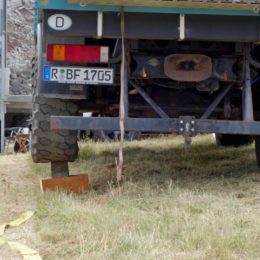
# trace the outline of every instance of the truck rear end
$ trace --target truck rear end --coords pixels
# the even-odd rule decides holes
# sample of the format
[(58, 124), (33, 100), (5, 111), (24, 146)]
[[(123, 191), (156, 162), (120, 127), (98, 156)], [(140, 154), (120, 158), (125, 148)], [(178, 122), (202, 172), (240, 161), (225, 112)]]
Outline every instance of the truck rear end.
[[(78, 151), (77, 140), (77, 130), (88, 130), (113, 139), (122, 128), (127, 136), (142, 132), (155, 133), (177, 133), (184, 136), (185, 148), (189, 148), (193, 136), (200, 133), (215, 133), (218, 145), (232, 145), (237, 146), (250, 143), (255, 139), (258, 164), (260, 164), (260, 107), (259, 102), (260, 70), (260, 1), (158, 1), (152, 0), (142, 1), (61, 0), (57, 1), (36, 1), (36, 55), (34, 67), (34, 101), (32, 147), (32, 156), (35, 162), (51, 162), (53, 178), (68, 175), (68, 162), (76, 159)], [(90, 112), (93, 117), (82, 117), (83, 112)]]

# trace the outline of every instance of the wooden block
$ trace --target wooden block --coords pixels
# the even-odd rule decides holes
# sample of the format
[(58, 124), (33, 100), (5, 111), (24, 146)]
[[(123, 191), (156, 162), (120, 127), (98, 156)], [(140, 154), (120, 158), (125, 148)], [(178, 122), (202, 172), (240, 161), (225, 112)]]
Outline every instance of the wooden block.
[(89, 180), (88, 175), (74, 175), (76, 176), (71, 176), (67, 177), (59, 178), (41, 179), (40, 183), (41, 189), (42, 192), (59, 190), (78, 193), (84, 192), (89, 190)]

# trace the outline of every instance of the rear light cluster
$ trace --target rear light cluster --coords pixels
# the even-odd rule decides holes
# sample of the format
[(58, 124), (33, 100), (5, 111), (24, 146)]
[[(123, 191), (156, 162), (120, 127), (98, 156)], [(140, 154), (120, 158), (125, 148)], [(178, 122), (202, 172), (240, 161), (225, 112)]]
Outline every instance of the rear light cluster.
[(52, 61), (74, 62), (81, 63), (108, 63), (109, 61), (109, 47), (99, 46), (95, 46), (73, 45), (64, 45), (50, 44), (47, 48), (47, 60), (51, 62)]

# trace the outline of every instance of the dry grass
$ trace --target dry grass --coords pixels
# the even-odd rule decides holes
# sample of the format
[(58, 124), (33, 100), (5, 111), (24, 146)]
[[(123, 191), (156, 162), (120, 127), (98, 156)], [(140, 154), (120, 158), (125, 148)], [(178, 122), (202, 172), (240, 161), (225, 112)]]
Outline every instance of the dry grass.
[[(125, 150), (125, 172), (127, 181), (120, 189), (114, 185), (115, 167), (114, 163), (117, 152), (117, 144), (95, 144), (91, 142), (81, 144), (81, 153), (77, 162), (71, 166), (73, 173), (88, 173), (91, 179), (92, 192), (78, 196), (55, 192), (42, 195), (36, 192), (37, 206), (37, 217), (35, 221), (35, 230), (39, 240), (38, 248), (44, 259), (201, 259), (260, 259), (260, 174), (255, 165), (253, 146), (243, 147), (239, 149), (229, 148), (217, 148), (211, 136), (203, 136), (195, 139), (192, 149), (189, 153), (184, 153), (181, 138), (175, 138), (165, 137), (128, 143)], [(49, 171), (45, 165), (33, 165), (32, 168), (38, 177), (45, 176)]]
[[(38, 191), (38, 178), (33, 173), (29, 163), (29, 155), (9, 155), (5, 156), (0, 156), (0, 225), (11, 221), (19, 217), (21, 213), (30, 210), (36, 210), (36, 204), (33, 196)], [(5, 235), (5, 239), (19, 242), (37, 247), (38, 243), (35, 239), (36, 235), (33, 229), (32, 221), (30, 221), (18, 228), (8, 230)], [(18, 260), (22, 259), (17, 252), (13, 252), (7, 245), (0, 247), (0, 260)]]

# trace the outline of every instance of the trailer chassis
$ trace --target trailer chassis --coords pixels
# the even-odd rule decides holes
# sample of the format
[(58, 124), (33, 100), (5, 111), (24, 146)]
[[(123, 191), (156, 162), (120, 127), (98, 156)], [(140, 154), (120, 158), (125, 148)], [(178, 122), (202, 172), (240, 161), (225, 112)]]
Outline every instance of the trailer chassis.
[[(62, 9), (60, 3), (64, 1), (59, 0), (43, 6), (37, 6), (47, 10), (42, 11), (43, 22), (39, 24), (43, 30), (43, 34), (38, 30), (39, 73), (38, 78), (37, 95), (46, 99), (56, 98), (61, 100), (65, 103), (75, 99), (80, 108), (78, 112), (87, 111), (95, 112), (106, 117), (92, 117), (88, 118), (71, 116), (65, 116), (61, 113), (55, 116), (50, 116), (50, 124), (51, 130), (59, 130), (87, 130), (120, 131), (121, 142), (117, 166), (119, 178), (122, 173), (122, 152), (124, 133), (132, 131), (154, 133), (176, 133), (182, 135), (185, 141), (185, 148), (189, 149), (193, 137), (201, 133), (208, 133), (253, 136), (260, 151), (260, 122), (254, 121), (254, 115), (250, 69), (250, 65), (254, 66), (251, 59), (246, 50), (250, 43), (259, 42), (259, 14), (252, 12), (230, 12), (210, 10), (197, 10), (191, 13), (187, 10), (171, 9), (148, 9), (144, 12), (144, 8), (118, 7), (114, 10), (113, 6), (104, 8), (99, 6), (88, 6), (73, 5), (75, 9), (70, 9), (70, 4)], [(225, 84), (220, 92), (215, 92), (213, 103), (206, 102), (203, 115), (194, 116), (192, 111), (185, 115), (174, 109), (178, 114), (171, 114), (170, 109), (166, 109), (159, 99), (154, 99), (145, 90), (140, 83), (140, 78), (130, 72), (130, 59), (131, 47), (127, 41), (133, 39), (147, 40), (191, 41), (198, 40), (243, 43), (238, 51), (241, 65), (240, 76), (227, 80), (213, 69), (212, 76)], [(117, 78), (116, 87), (120, 86), (119, 79), (120, 74), (121, 90), (116, 92), (116, 97), (111, 104), (117, 106), (120, 92), (119, 116), (111, 111), (101, 111), (90, 107), (90, 103), (97, 100), (95, 98), (91, 99), (83, 90), (90, 90), (82, 88), (82, 95), (71, 92), (69, 84), (46, 83), (42, 79), (42, 65), (46, 61), (42, 53), (46, 53), (46, 43), (56, 43), (52, 40), (60, 36), (69, 39), (73, 36), (84, 38), (85, 44), (90, 39), (111, 39), (122, 40), (121, 55), (119, 48), (116, 72)], [(217, 120), (216, 112), (224, 98), (224, 118), (231, 118), (226, 108), (229, 104), (227, 96), (235, 83), (236, 90), (242, 90), (243, 95), (242, 114), (242, 120), (238, 121), (241, 115), (235, 115), (235, 120)], [(57, 14), (56, 10), (48, 10), (49, 5), (56, 5), (55, 9), (62, 10), (63, 14), (68, 16), (75, 22), (73, 27), (58, 33), (48, 26), (47, 21), (51, 16)], [(131, 114), (132, 107), (130, 102), (129, 93), (132, 89), (141, 96), (150, 107), (156, 112), (145, 116), (141, 114)], [(57, 177), (69, 174), (67, 158), (58, 161), (49, 153), (47, 157), (52, 167), (52, 176)], [(41, 152), (35, 153), (44, 159), (49, 150), (47, 148), (42, 157)], [(65, 155), (70, 154), (74, 149), (66, 149)], [(63, 147), (59, 138), (55, 146)], [(77, 11), (91, 11), (86, 16), (84, 12), (74, 12)], [(48, 125), (48, 135), (52, 135)], [(221, 15), (221, 19), (216, 19), (217, 15)], [(118, 71), (121, 60), (121, 72)], [(196, 88), (196, 79), (192, 87)], [(73, 142), (75, 146), (77, 142), (75, 137)], [(35, 146), (37, 149), (37, 141), (35, 137)], [(35, 133), (37, 138), (37, 126)], [(215, 26), (213, 31), (211, 25)]]
[[(178, 118), (170, 118), (160, 107), (155, 101), (151, 99), (147, 93), (139, 86), (131, 81), (126, 77), (124, 87), (124, 107), (126, 114), (124, 121), (124, 131), (134, 131), (160, 133), (176, 133), (184, 136), (185, 144), (185, 149), (189, 148), (191, 143), (191, 139), (198, 134), (214, 133), (217, 134), (247, 135), (256, 136), (260, 135), (260, 122), (254, 121), (252, 94), (249, 57), (245, 54), (244, 65), (243, 100), (243, 121), (219, 120), (206, 119), (212, 114), (219, 104), (225, 97), (231, 88), (231, 85), (223, 89), (207, 109), (200, 119), (198, 119), (193, 116), (181, 116)], [(51, 129), (56, 130), (95, 130), (120, 131), (120, 118), (116, 117), (91, 117), (87, 118), (79, 117), (57, 116), (51, 116)], [(161, 118), (130, 118), (128, 115), (129, 108), (128, 89), (129, 85), (133, 86), (144, 99), (154, 110)]]

